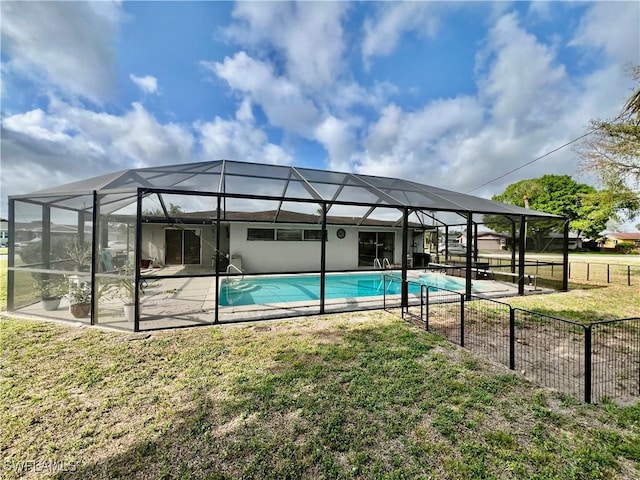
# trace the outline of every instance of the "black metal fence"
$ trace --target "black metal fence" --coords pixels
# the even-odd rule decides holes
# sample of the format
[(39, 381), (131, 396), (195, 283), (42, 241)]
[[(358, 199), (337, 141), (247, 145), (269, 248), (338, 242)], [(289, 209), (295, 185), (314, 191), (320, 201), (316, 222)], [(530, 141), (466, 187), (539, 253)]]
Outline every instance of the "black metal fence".
[(512, 307), (505, 303), (478, 296), (466, 299), (464, 294), (435, 287), (427, 287), (420, 292), (420, 311), (415, 305), (402, 312), (421, 319), (427, 331), (442, 335), (454, 343), (492, 359), (522, 373), (533, 382), (588, 402), (601, 402), (606, 398), (622, 400), (640, 396), (640, 318), (633, 318), (594, 322), (587, 325), (535, 312)]
[(630, 318), (618, 320), (596, 322), (590, 326), (591, 340), (591, 357), (590, 361), (592, 372), (591, 389), (593, 397), (597, 400), (601, 398), (624, 398), (632, 396), (640, 396), (640, 318)]
[(625, 284), (630, 286), (638, 283), (640, 275), (640, 264), (636, 266), (604, 263), (576, 262), (569, 262), (568, 269), (568, 276), (570, 280), (584, 281), (600, 283), (604, 283)]
[[(630, 286), (640, 284), (640, 262), (636, 265), (628, 265), (612, 263), (594, 262), (568, 262), (568, 280), (624, 285)], [(540, 278), (557, 279), (563, 276), (562, 263), (558, 262), (541, 260), (527, 260), (525, 264), (526, 273), (535, 275)], [(509, 259), (493, 258), (486, 258), (490, 270), (507, 272), (516, 270)]]
[(514, 368), (521, 371), (526, 377), (539, 384), (578, 398), (583, 398), (587, 402), (591, 401), (590, 393), (586, 390), (588, 367), (586, 360), (586, 353), (588, 348), (586, 344), (586, 326), (566, 320), (530, 311), (512, 308), (514, 318), (515, 358)]

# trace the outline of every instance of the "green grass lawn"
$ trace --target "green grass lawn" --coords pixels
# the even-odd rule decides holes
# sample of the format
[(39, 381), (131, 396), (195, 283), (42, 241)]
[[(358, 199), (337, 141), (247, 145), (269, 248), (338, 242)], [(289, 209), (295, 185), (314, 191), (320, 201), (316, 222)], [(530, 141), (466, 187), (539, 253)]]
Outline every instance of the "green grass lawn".
[(0, 262), (0, 310), (6, 310), (7, 283), (7, 263), (8, 263), (6, 259), (2, 259)]
[[(517, 375), (384, 312), (364, 312), (262, 323), (158, 332), (148, 335), (134, 335), (0, 316), (0, 424), (1, 478), (76, 478), (80, 479), (133, 478), (412, 478), (454, 479), (497, 478), (577, 479), (640, 478), (640, 406), (588, 405), (534, 386)], [(640, 315), (636, 287), (587, 287), (570, 292), (508, 299), (514, 305), (585, 321), (596, 315), (612, 317)], [(51, 465), (64, 466), (67, 471), (56, 473)]]
[(296, 320), (154, 333), (150, 338), (4, 317), (0, 323), (3, 371), (0, 386), (0, 448), (4, 456), (3, 478), (29, 477), (21, 462), (64, 462), (73, 470), (58, 474), (57, 478), (516, 478), (637, 478), (640, 474), (640, 407), (588, 406), (535, 387), (502, 367), (485, 361), (385, 312), (374, 312)]

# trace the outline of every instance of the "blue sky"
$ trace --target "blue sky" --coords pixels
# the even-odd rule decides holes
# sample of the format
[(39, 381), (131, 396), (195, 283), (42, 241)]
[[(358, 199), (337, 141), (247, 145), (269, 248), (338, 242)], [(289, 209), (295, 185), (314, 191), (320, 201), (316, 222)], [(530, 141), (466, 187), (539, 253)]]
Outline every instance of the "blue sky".
[[(615, 117), (634, 87), (628, 68), (640, 63), (640, 3), (636, 2), (326, 2), (278, 3), (174, 2), (1, 2), (2, 59), (2, 216), (7, 216), (6, 195), (25, 193), (120, 169), (226, 158), (236, 160), (293, 165), (405, 178), (466, 192), (585, 133), (590, 119)], [(568, 174), (588, 184), (594, 180), (580, 172), (576, 151), (566, 148), (473, 193), (487, 197), (502, 191), (509, 183), (547, 173)]]

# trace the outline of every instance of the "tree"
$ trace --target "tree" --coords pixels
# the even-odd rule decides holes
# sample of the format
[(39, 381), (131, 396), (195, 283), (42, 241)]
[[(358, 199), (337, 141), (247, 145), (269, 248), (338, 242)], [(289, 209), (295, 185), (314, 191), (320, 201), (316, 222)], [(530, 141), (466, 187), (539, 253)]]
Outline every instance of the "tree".
[[(623, 111), (623, 115), (628, 115), (635, 118), (636, 123), (640, 122), (640, 86), (638, 86), (635, 91), (625, 104)], [(633, 76), (636, 80), (640, 81), (640, 66), (636, 66), (633, 70)]]
[[(591, 125), (593, 132), (582, 141), (576, 149), (584, 169), (596, 173), (605, 190), (614, 194), (608, 201), (613, 203), (618, 219), (627, 218), (632, 219), (640, 210), (640, 85), (625, 104), (621, 113), (618, 117), (611, 121), (592, 120)], [(636, 66), (633, 70), (633, 77), (640, 83), (640, 66)], [(608, 200), (604, 197), (600, 203)]]
[[(594, 187), (577, 182), (567, 175), (545, 175), (541, 177), (524, 180), (509, 185), (502, 194), (493, 196), (493, 200), (524, 207), (526, 198), (530, 209), (567, 217), (571, 229), (590, 238), (595, 238), (605, 229), (607, 221), (614, 216), (614, 211), (610, 203), (601, 202), (602, 192), (598, 192)], [(528, 234), (533, 237), (536, 250), (544, 247), (544, 237), (553, 231), (558, 232), (562, 226), (558, 221), (537, 220), (528, 222)], [(485, 226), (499, 233), (508, 233), (512, 224), (505, 219), (493, 216), (485, 216)]]
[[(165, 216), (164, 212), (162, 208), (148, 209), (148, 208), (143, 210), (142, 214), (146, 216)], [(184, 213), (181, 207), (172, 203), (170, 203), (167, 210), (167, 214), (174, 215)]]

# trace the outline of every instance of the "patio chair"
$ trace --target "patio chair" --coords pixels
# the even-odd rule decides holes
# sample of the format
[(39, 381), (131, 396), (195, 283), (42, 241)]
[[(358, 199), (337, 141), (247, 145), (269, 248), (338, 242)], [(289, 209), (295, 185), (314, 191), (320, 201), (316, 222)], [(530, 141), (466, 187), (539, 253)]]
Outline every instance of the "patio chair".
[[(104, 272), (121, 272), (125, 269), (121, 268), (115, 268), (113, 260), (113, 256), (110, 250), (104, 249), (100, 254), (100, 255), (104, 270)], [(140, 282), (140, 291), (144, 293), (144, 290), (148, 285), (147, 281), (143, 278)]]

